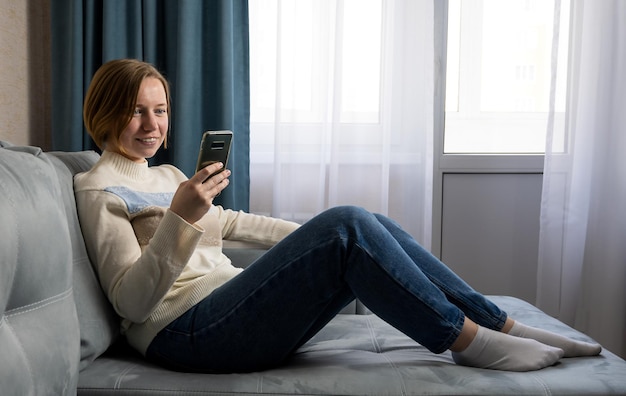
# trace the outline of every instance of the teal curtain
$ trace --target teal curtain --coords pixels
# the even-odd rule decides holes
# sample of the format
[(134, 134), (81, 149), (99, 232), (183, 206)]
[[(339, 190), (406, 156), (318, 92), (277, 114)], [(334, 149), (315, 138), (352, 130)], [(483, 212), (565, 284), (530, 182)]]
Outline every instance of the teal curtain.
[(152, 164), (170, 163), (178, 167), (189, 176), (193, 174), (202, 133), (206, 130), (228, 129), (233, 131), (234, 139), (229, 167), (232, 171), (231, 184), (218, 198), (221, 205), (238, 210), (249, 210), (249, 82), (248, 5), (246, 0), (51, 0), (52, 79), (52, 144), (54, 150), (76, 151), (96, 148), (83, 127), (82, 112), (83, 99), (94, 72), (106, 61), (122, 58), (134, 58), (153, 63), (171, 83), (172, 109), (168, 149), (162, 150), (151, 160)]

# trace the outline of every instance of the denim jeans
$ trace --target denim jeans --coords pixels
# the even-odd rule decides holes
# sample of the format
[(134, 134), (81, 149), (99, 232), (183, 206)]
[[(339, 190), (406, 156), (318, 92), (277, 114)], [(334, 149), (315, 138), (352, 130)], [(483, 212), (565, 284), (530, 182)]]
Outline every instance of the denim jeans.
[(159, 364), (176, 370), (211, 372), (241, 372), (262, 370), (280, 364), (331, 320), (339, 311), (356, 297), (381, 318), (434, 353), (440, 353), (448, 349), (460, 334), (465, 316), (485, 327), (498, 330), (504, 325), (506, 314), (479, 293), (474, 290), (390, 219), (356, 207), (346, 206), (327, 210), (306, 223), (262, 256), (239, 275), (216, 290), (160, 332), (147, 349), (147, 358)]

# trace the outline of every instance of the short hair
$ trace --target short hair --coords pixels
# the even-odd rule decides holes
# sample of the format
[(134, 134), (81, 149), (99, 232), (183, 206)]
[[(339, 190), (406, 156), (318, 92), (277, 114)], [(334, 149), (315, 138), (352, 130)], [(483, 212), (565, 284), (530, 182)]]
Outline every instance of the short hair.
[[(114, 141), (118, 148), (123, 152), (124, 148), (119, 144), (120, 136), (131, 120), (135, 110), (138, 93), (143, 80), (150, 77), (157, 78), (163, 85), (166, 95), (168, 116), (170, 112), (170, 91), (168, 82), (162, 74), (151, 64), (133, 59), (119, 59), (110, 61), (102, 65), (95, 73), (88, 89), (83, 106), (83, 118), (86, 129), (98, 147), (104, 151), (107, 141)], [(167, 134), (164, 140), (164, 147), (167, 147)]]

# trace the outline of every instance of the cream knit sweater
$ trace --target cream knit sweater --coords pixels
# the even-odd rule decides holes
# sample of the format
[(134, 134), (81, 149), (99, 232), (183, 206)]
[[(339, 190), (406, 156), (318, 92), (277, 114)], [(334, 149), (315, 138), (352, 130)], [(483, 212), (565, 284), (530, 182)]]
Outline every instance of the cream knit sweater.
[(272, 246), (298, 227), (296, 223), (224, 209), (220, 206), (213, 206), (205, 216), (195, 224), (188, 223), (167, 208), (179, 184), (188, 178), (176, 168), (168, 165), (148, 167), (147, 162), (139, 164), (115, 153), (104, 151), (100, 159), (90, 171), (76, 175), (74, 185), (79, 218), (90, 258), (98, 274), (101, 285), (117, 313), (123, 318), (122, 329), (130, 344), (143, 354), (158, 332), (217, 288), (243, 271), (234, 267), (222, 251), (222, 239), (250, 241)]

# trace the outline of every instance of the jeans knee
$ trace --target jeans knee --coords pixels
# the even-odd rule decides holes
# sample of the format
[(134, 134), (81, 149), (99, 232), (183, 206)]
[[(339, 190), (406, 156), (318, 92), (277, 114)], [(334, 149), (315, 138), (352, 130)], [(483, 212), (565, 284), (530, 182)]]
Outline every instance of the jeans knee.
[(394, 220), (387, 216), (378, 213), (374, 213), (374, 215), (379, 222), (384, 225), (387, 229), (394, 228), (401, 228), (401, 226)]
[(334, 219), (337, 223), (351, 224), (357, 221), (364, 219), (368, 219), (368, 220), (372, 218), (372, 213), (363, 208), (358, 206), (348, 205), (344, 205), (331, 208), (326, 211), (326, 215)]
[(360, 240), (365, 237), (375, 235), (381, 231), (380, 224), (374, 215), (366, 209), (358, 206), (347, 205), (345, 206), (339, 206), (328, 210), (327, 217), (336, 230), (344, 237), (349, 237), (353, 240)]

